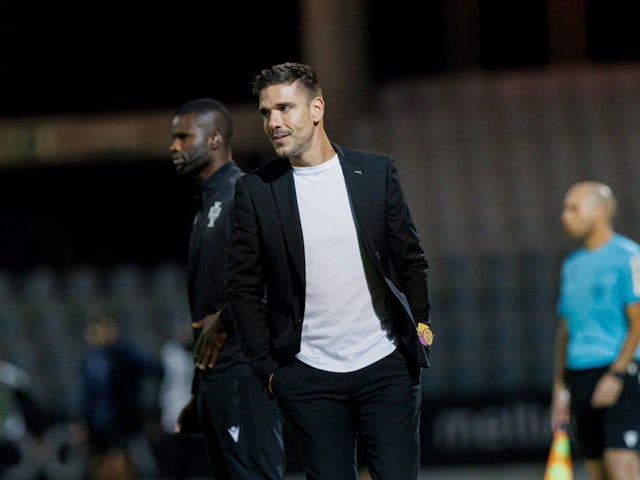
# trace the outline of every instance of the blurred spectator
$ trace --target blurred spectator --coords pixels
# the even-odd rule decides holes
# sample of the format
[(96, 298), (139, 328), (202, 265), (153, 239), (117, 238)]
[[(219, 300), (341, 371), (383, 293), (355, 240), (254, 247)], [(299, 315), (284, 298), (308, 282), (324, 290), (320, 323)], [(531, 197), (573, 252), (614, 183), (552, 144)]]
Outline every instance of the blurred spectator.
[(194, 375), (194, 362), (192, 353), (193, 345), (193, 336), (189, 322), (180, 321), (176, 323), (173, 336), (164, 343), (160, 351), (160, 359), (163, 369), (163, 375), (159, 391), (160, 422), (162, 429), (161, 439), (157, 444), (157, 456), (163, 476), (176, 480), (188, 479), (195, 476), (204, 477), (208, 476), (208, 469), (203, 438), (199, 436), (179, 435), (175, 433), (174, 428), (179, 415), (184, 405), (188, 403), (191, 397), (190, 391)]
[(16, 443), (29, 432), (39, 437), (43, 433), (45, 424), (44, 418), (33, 397), (30, 390), (31, 384), (31, 379), (27, 371), (5, 359), (0, 348), (0, 478), (4, 476), (5, 472), (13, 466), (21, 462), (21, 455)]
[(148, 414), (145, 410), (143, 391), (144, 382), (149, 378), (159, 379), (162, 374), (162, 368), (159, 362), (139, 349), (122, 341), (116, 320), (108, 314), (101, 312), (91, 316), (85, 328), (84, 334), (88, 349), (81, 362), (80, 377), (80, 399), (79, 403), (82, 439), (86, 442), (89, 449), (88, 477), (97, 480), (116, 480), (133, 479), (138, 474), (132, 453), (132, 446), (143, 434), (144, 421)]

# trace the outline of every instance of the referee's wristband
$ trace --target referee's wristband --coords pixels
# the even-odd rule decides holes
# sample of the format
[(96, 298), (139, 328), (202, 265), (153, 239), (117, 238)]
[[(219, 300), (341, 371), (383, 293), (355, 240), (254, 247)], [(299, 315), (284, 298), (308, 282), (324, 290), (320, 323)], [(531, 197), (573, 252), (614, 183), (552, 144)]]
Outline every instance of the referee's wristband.
[(626, 373), (613, 370), (608, 370), (608, 373), (623, 381), (624, 381), (626, 377)]

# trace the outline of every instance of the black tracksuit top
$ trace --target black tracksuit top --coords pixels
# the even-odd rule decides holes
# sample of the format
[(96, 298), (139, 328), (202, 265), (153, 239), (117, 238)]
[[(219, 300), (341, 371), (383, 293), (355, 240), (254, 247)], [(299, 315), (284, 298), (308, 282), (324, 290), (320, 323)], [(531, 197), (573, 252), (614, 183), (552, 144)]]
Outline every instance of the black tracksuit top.
[[(197, 371), (197, 377), (205, 378), (217, 375), (225, 375), (252, 374), (250, 363), (243, 353), (231, 321), (226, 299), (226, 267), (231, 230), (233, 201), (236, 181), (243, 173), (233, 161), (226, 164), (217, 171), (203, 184), (198, 193), (200, 208), (194, 216), (189, 243), (188, 256), (188, 296), (192, 320), (197, 321), (222, 308), (220, 320), (228, 326), (229, 335), (217, 359), (215, 367), (211, 370)], [(200, 330), (194, 330), (194, 341), (197, 340)]]

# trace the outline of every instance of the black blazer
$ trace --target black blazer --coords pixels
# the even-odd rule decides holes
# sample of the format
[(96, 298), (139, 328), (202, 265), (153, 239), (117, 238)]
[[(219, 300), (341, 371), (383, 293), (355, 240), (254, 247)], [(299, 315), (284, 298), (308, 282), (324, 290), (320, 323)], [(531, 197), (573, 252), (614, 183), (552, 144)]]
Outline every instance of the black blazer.
[[(293, 170), (288, 159), (280, 157), (241, 177), (235, 186), (234, 216), (229, 253), (227, 294), (233, 321), (245, 351), (262, 383), (267, 386), (269, 375), (282, 363), (290, 363), (300, 348), (301, 330), (305, 306), (305, 273), (304, 248), (293, 177)], [(341, 147), (334, 144), (342, 167), (363, 255), (373, 268), (365, 269), (368, 275), (377, 275), (388, 313), (391, 319), (391, 327), (404, 347), (404, 351), (420, 366), (429, 367), (429, 347), (420, 344), (416, 330), (418, 321), (429, 325), (428, 264), (402, 190), (397, 170), (390, 156)]]

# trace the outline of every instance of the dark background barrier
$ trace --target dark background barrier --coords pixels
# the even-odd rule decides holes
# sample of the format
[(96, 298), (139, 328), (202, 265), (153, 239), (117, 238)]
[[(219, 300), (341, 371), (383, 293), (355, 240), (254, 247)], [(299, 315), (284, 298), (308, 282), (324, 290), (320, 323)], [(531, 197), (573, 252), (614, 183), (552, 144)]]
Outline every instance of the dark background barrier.
[[(545, 429), (550, 383), (558, 267), (570, 246), (558, 227), (563, 192), (574, 180), (597, 179), (610, 184), (621, 205), (615, 228), (633, 238), (640, 239), (640, 169), (640, 44), (635, 39), (635, 2), (517, 2), (430, 1), (425, 15), (416, 15), (414, 2), (332, 2), (281, 2), (278, 9), (256, 6), (249, 20), (237, 7), (212, 5), (195, 17), (210, 18), (201, 28), (177, 14), (125, 15), (114, 5), (80, 13), (79, 23), (60, 5), (45, 7), (35, 17), (18, 5), (1, 6), (0, 55), (8, 74), (0, 92), (0, 342), (3, 354), (32, 375), (32, 395), (47, 421), (47, 443), (64, 443), (66, 426), (74, 407), (75, 372), (83, 346), (80, 330), (88, 312), (99, 305), (115, 309), (127, 337), (155, 355), (179, 322), (189, 322), (185, 296), (184, 260), (191, 205), (191, 185), (175, 176), (168, 155), (168, 122), (176, 105), (193, 96), (215, 96), (229, 103), (237, 119), (236, 161), (248, 170), (272, 157), (247, 88), (260, 67), (290, 59), (312, 62), (326, 82), (329, 134), (345, 144), (392, 153), (396, 160), (430, 263), (434, 331), (433, 368), (423, 372), (423, 462), (428, 465), (545, 461), (550, 435)], [(51, 478), (72, 478), (78, 457), (49, 452), (37, 458), (34, 436), (26, 435), (17, 442), (30, 459), (21, 465), (24, 480), (48, 462)], [(152, 412), (156, 399), (151, 388), (146, 399)]]

